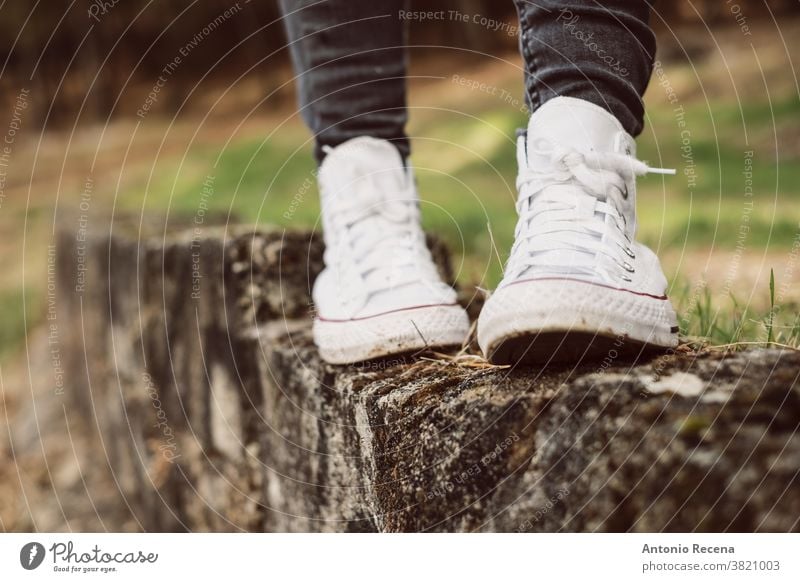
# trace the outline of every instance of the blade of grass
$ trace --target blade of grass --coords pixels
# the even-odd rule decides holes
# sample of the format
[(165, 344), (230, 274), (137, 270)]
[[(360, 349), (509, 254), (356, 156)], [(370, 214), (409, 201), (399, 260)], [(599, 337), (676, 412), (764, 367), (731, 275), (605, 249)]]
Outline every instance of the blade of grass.
[(767, 345), (771, 345), (773, 342), (773, 329), (775, 310), (775, 294), (774, 271), (771, 267), (770, 272), (769, 290), (770, 288), (770, 308), (766, 324), (767, 330)]

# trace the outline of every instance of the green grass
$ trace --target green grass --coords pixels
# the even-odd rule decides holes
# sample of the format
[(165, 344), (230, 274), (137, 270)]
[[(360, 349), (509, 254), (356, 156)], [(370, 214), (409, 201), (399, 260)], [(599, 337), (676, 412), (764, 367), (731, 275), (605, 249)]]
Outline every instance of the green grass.
[[(672, 106), (652, 106), (648, 112), (648, 126), (639, 141), (639, 157), (653, 164), (678, 169), (676, 177), (648, 176), (640, 180), (638, 198), (640, 239), (656, 249), (691, 248), (735, 249), (738, 244), (758, 250), (781, 249), (796, 235), (800, 217), (800, 164), (776, 163), (775, 154), (769, 147), (771, 129), (800, 119), (800, 102), (793, 98), (778, 102), (749, 104), (741, 110), (731, 104), (715, 104), (711, 116), (705, 104), (686, 105), (684, 120), (691, 133), (691, 154), (697, 181), (690, 187), (681, 153), (682, 138)], [(525, 115), (515, 108), (497, 106), (478, 95), (473, 109), (449, 112), (420, 109), (410, 131), (415, 136), (413, 157), (423, 201), (424, 227), (441, 235), (451, 245), (460, 281), (492, 288), (502, 275), (502, 263), (513, 240), (516, 161), (514, 130), (525, 123)], [(299, 228), (318, 226), (319, 206), (307, 131), (298, 123), (291, 122), (269, 138), (234, 141), (223, 151), (208, 147), (190, 148), (182, 166), (170, 159), (163, 160), (149, 191), (171, 193), (170, 197), (148, 196), (146, 207), (190, 216), (197, 212), (205, 178), (214, 175), (214, 195), (207, 201), (209, 208), (243, 221)], [(713, 288), (683, 289), (678, 285), (677, 301), (683, 335), (699, 343), (731, 344), (743, 341), (797, 344), (800, 330), (788, 307), (759, 313), (744, 307), (733, 297), (713, 300)], [(752, 150), (752, 196), (745, 196), (745, 152)], [(144, 200), (131, 192), (122, 199), (127, 206), (139, 208)], [(750, 128), (745, 145), (743, 129)]]
[(762, 309), (745, 306), (734, 296), (730, 294), (727, 300), (715, 299), (709, 286), (701, 281), (693, 287), (685, 280), (682, 285), (673, 285), (672, 299), (679, 316), (680, 333), (682, 337), (695, 346), (722, 345), (734, 348), (752, 345), (774, 346), (800, 348), (800, 305), (792, 302), (782, 305), (776, 303), (774, 274), (771, 270), (769, 288), (764, 290), (768, 300), (768, 309)]
[[(800, 119), (800, 101), (793, 98), (772, 104), (750, 104), (741, 111), (732, 105), (715, 105), (712, 117), (703, 103), (685, 107), (686, 126), (691, 132), (691, 152), (696, 181), (693, 186), (683, 173), (688, 164), (681, 157), (681, 135), (673, 112), (667, 107), (653, 107), (649, 112), (649, 125), (640, 139), (639, 156), (653, 164), (677, 168), (676, 177), (646, 176), (639, 182), (640, 239), (655, 248), (698, 247), (733, 248), (743, 240), (749, 248), (778, 248), (796, 234), (800, 220), (800, 163), (776, 163), (776, 152), (769, 149), (773, 115), (777, 127)], [(479, 119), (459, 113), (420, 111), (421, 119), (411, 127), (416, 136), (414, 160), (424, 204), (425, 227), (440, 233), (471, 265), (462, 275), (469, 279), (477, 272), (487, 272), (486, 285), (496, 284), (502, 268), (489, 251), (489, 224), (502, 257), (511, 245), (515, 217), (513, 212), (515, 165), (513, 130), (525, 122), (524, 116), (514, 108), (498, 108), (470, 113)], [(224, 152), (205, 146), (190, 149), (182, 166), (169, 157), (160, 162), (149, 190), (146, 206), (191, 215), (197, 211), (205, 176), (214, 175), (214, 194), (208, 206), (246, 221), (305, 228), (317, 223), (319, 209), (307, 133), (299, 123), (289, 123), (271, 139), (234, 141)], [(752, 196), (745, 196), (745, 151), (752, 151)], [(124, 205), (140, 208), (142, 196), (132, 192), (122, 195)], [(747, 136), (750, 144), (745, 146), (742, 117), (750, 131)], [(295, 206), (292, 199), (302, 198)]]
[(0, 291), (0, 319), (3, 323), (0, 327), (0, 357), (5, 357), (15, 348), (20, 345), (26, 333), (26, 322), (29, 330), (43, 318), (42, 310), (43, 306), (39, 296), (31, 289), (18, 288), (11, 290)]
[[(763, 248), (780, 245), (794, 236), (800, 223), (800, 164), (778, 159), (782, 152), (775, 147), (775, 129), (788, 125), (795, 125), (800, 112), (800, 101), (794, 97), (776, 102), (747, 104), (741, 110), (733, 104), (714, 104), (712, 114), (703, 103), (685, 107), (685, 127), (690, 133), (691, 155), (697, 182), (690, 187), (688, 178), (682, 173), (689, 166), (681, 156), (682, 141), (674, 111), (667, 107), (654, 107), (649, 112), (650, 124), (640, 139), (639, 156), (653, 163), (677, 168), (678, 176), (663, 180), (647, 177), (640, 181), (639, 214), (644, 242), (652, 244), (659, 238), (663, 244), (672, 245), (735, 247), (739, 237), (741, 224), (747, 225), (747, 246)], [(745, 159), (747, 151), (752, 151), (752, 196), (745, 196)], [(752, 201), (752, 210), (745, 206)]]

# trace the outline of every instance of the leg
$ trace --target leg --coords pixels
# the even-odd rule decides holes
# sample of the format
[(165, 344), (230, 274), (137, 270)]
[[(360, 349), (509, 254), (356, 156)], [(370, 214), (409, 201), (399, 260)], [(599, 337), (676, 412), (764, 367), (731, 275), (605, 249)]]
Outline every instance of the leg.
[(281, 0), (297, 73), (302, 115), (315, 135), (325, 252), (325, 268), (314, 281), (313, 296), (316, 313), (312, 335), (323, 359), (332, 364), (346, 364), (395, 354), (462, 344), (469, 330), (467, 313), (458, 305), (456, 291), (442, 281), (428, 249), (420, 223), (419, 206), (412, 166), (406, 162), (410, 147), (404, 129), (406, 121), (404, 28), (401, 16), (405, 0)]
[(522, 32), (520, 43), (526, 69), (525, 82), (527, 100), (532, 111), (555, 96), (568, 96), (591, 102), (611, 112), (630, 135), (637, 136), (642, 130), (644, 113), (642, 97), (650, 78), (655, 50), (655, 37), (648, 24), (650, 6), (643, 0), (535, 0), (515, 0)]
[(335, 147), (352, 138), (367, 136), (391, 141), (405, 158), (410, 150), (404, 128), (406, 120), (404, 29), (399, 12), (404, 9), (405, 0), (387, 0), (379, 2), (372, 0), (281, 0), (293, 61), (298, 78), (299, 99), (302, 116), (316, 137), (316, 160), (323, 160), (325, 146)]

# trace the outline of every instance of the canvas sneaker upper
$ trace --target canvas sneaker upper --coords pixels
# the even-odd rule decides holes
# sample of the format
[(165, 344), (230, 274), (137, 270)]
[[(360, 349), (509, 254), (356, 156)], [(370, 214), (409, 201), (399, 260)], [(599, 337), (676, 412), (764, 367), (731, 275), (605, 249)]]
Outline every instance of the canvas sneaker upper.
[(412, 169), (405, 164), (398, 150), (387, 141), (369, 137), (358, 137), (328, 150), (319, 171), (325, 250), (324, 258), (325, 268), (314, 283), (313, 297), (319, 316), (331, 320), (346, 320), (362, 318), (399, 310), (430, 305), (453, 304), (457, 301), (455, 291), (442, 281), (428, 249), (420, 221), (419, 202)]
[(674, 171), (651, 168), (635, 158), (635, 142), (612, 114), (587, 101), (566, 97), (557, 97), (544, 104), (532, 115), (527, 133), (518, 138), (517, 153), (519, 167), (517, 208), (519, 217), (515, 233), (515, 239), (500, 287), (531, 279), (558, 278), (577, 279), (660, 296), (664, 294), (667, 283), (657, 258), (648, 248), (636, 241), (636, 176), (648, 173), (674, 173)]

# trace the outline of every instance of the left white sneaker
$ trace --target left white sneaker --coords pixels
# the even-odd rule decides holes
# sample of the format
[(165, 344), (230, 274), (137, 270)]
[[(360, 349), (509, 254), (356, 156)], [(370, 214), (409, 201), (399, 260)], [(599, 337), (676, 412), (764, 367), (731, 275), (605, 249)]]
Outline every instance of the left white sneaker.
[(611, 354), (636, 353), (647, 347), (671, 347), (677, 345), (678, 320), (666, 294), (667, 282), (655, 253), (634, 240), (636, 232), (635, 195), (635, 175), (673, 172), (650, 168), (635, 158), (635, 142), (613, 115), (589, 102), (560, 96), (547, 102), (531, 116), (527, 135), (518, 139), (518, 221), (513, 248), (501, 283), (484, 306), (478, 322), (478, 342), (488, 360), (497, 363), (574, 361)]
[(317, 313), (313, 325), (313, 336), (322, 358), (331, 364), (347, 364), (411, 351), (463, 344), (470, 327), (467, 312), (458, 304), (455, 290), (441, 279), (427, 246), (425, 236), (420, 224), (419, 202), (412, 169), (405, 165), (396, 147), (387, 141), (368, 137), (357, 137), (330, 150), (320, 168), (319, 178), (326, 249), (324, 255), (325, 268), (316, 279), (312, 293)]

